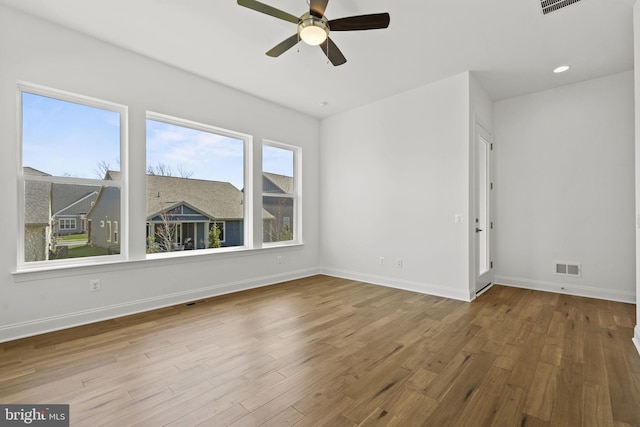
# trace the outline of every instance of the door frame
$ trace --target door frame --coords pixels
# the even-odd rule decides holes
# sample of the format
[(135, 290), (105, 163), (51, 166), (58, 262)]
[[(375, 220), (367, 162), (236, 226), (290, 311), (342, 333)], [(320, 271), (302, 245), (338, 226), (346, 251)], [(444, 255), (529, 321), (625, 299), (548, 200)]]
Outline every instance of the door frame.
[[(494, 265), (493, 260), (494, 248), (493, 229), (494, 225), (493, 216), (493, 150), (493, 138), (489, 127), (483, 123), (478, 117), (474, 117), (474, 129), (472, 145), (472, 163), (471, 167), (472, 179), (472, 201), (469, 231), (471, 235), (471, 267), (471, 290), (472, 298), (481, 295), (493, 285), (494, 277)], [(479, 175), (479, 144), (481, 138), (487, 143), (486, 160), (486, 172), (484, 180), (486, 195), (486, 218), (482, 218), (480, 211), (480, 192), (482, 183)], [(484, 233), (488, 267), (485, 272), (480, 272), (480, 235)], [(477, 219), (481, 219), (482, 224), (477, 224)], [(476, 229), (483, 230), (476, 233)]]

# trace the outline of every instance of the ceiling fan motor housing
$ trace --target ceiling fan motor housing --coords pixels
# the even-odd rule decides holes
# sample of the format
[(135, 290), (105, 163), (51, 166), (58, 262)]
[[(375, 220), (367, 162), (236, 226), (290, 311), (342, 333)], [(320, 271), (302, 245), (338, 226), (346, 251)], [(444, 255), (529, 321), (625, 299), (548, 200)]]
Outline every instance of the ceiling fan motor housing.
[(306, 12), (300, 19), (298, 26), (298, 33), (303, 41), (311, 45), (318, 45), (324, 42), (328, 37), (330, 30), (327, 19), (324, 16), (319, 18)]
[(307, 0), (310, 12), (298, 17), (257, 0), (237, 0), (237, 4), (297, 25), (297, 32), (272, 48), (265, 54), (271, 57), (278, 57), (303, 40), (306, 44), (319, 46), (323, 52), (334, 66), (338, 66), (347, 62), (346, 58), (329, 36), (332, 26), (334, 31), (356, 31), (388, 28), (390, 20), (389, 13), (379, 13), (346, 17), (338, 19), (328, 20), (324, 15), (329, 0)]

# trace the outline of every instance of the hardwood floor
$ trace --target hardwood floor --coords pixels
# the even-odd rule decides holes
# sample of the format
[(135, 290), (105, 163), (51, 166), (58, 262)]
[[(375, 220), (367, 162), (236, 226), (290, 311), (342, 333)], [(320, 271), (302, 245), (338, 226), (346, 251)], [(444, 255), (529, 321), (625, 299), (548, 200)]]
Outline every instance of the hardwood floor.
[(70, 404), (72, 426), (151, 426), (356, 426), (640, 426), (640, 358), (631, 342), (636, 313), (634, 305), (495, 286), (472, 303), (467, 303), (324, 276), (314, 277), (215, 298), (16, 341), (0, 344), (0, 403)]

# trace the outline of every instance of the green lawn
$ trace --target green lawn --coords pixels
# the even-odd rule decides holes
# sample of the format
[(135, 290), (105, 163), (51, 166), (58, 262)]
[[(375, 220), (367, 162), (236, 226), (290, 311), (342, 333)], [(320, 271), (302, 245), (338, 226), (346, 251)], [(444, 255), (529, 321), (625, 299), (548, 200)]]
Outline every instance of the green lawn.
[(75, 240), (81, 241), (85, 241), (88, 239), (88, 235), (85, 233), (83, 234), (74, 234), (70, 235), (58, 236), (57, 239), (58, 241), (62, 242), (77, 241)]
[(109, 255), (107, 248), (98, 247), (96, 246), (92, 247), (87, 245), (83, 245), (79, 246), (69, 246), (68, 251), (68, 258), (76, 258), (94, 256)]

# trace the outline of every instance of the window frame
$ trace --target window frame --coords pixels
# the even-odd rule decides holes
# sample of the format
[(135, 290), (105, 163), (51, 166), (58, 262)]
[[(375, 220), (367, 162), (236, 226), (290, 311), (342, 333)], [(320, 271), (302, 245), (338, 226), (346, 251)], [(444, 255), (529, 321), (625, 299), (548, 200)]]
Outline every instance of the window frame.
[[(77, 227), (77, 219), (75, 218), (61, 217), (62, 218), (58, 218), (58, 230), (75, 230)], [(69, 223), (73, 224), (73, 227), (67, 227), (68, 222)]]
[[(289, 218), (289, 221), (293, 221), (294, 225), (292, 229), (293, 235), (293, 240), (269, 242), (264, 242), (264, 229), (261, 234), (263, 239), (262, 246), (266, 248), (272, 247), (283, 246), (298, 245), (303, 244), (302, 223), (302, 148), (298, 146), (283, 143), (263, 138), (261, 146), (261, 168), (260, 172), (261, 192), (261, 203), (264, 207), (264, 197), (283, 198), (288, 198), (293, 200), (293, 218)], [(265, 146), (286, 150), (293, 152), (293, 194), (271, 193), (265, 193), (262, 186), (263, 178), (265, 172), (263, 161), (264, 152), (263, 149)], [(260, 224), (264, 228), (264, 222), (261, 217)]]
[[(146, 253), (145, 258), (150, 259), (164, 258), (168, 257), (197, 256), (202, 254), (256, 249), (253, 236), (254, 225), (253, 210), (253, 185), (252, 181), (253, 171), (253, 135), (247, 134), (223, 128), (205, 123), (147, 110), (145, 117), (145, 123), (150, 120), (203, 132), (210, 133), (243, 141), (243, 189), (239, 189), (243, 192), (243, 234), (244, 240), (243, 245), (217, 248), (206, 248), (193, 251), (181, 251), (150, 253)], [(226, 220), (215, 220), (210, 222), (224, 222), (226, 227)], [(147, 148), (147, 142), (145, 138), (145, 153)], [(226, 228), (225, 230), (225, 242), (226, 240)], [(145, 218), (146, 223), (149, 219)]]
[[(138, 225), (131, 226), (129, 179), (130, 175), (129, 144), (130, 131), (129, 126), (129, 106), (80, 94), (23, 81), (18, 81), (16, 85), (17, 157), (16, 167), (17, 205), (17, 254), (15, 274), (79, 267), (87, 267), (160, 258), (192, 256), (260, 249), (272, 247), (303, 245), (302, 184), (302, 147), (263, 139), (260, 145), (255, 144), (253, 135), (231, 130), (208, 124), (146, 110), (144, 120), (152, 120), (241, 140), (243, 144), (243, 224), (242, 228), (244, 240), (242, 245), (218, 248), (209, 248), (196, 251), (184, 251), (152, 254), (138, 251), (138, 246), (134, 245), (135, 253), (131, 252), (131, 233), (139, 229)], [(28, 175), (23, 172), (23, 96), (24, 92), (36, 95), (117, 113), (119, 118), (119, 137), (120, 175), (119, 180), (111, 180), (57, 176)], [(27, 182), (45, 182), (49, 184), (65, 184), (99, 186), (104, 189), (115, 188), (119, 190), (120, 216), (114, 221), (110, 240), (121, 247), (117, 254), (55, 260), (46, 258), (42, 261), (28, 261), (25, 253), (26, 237), (30, 231), (26, 229), (25, 203)], [(254, 193), (256, 184), (262, 185), (263, 176), (262, 163), (255, 164), (255, 158), (261, 153), (264, 145), (291, 151), (293, 156), (294, 194), (267, 194), (267, 197), (287, 197), (293, 200), (294, 209), (291, 218), (293, 222), (293, 240), (274, 242), (264, 242), (263, 236), (263, 195), (262, 188), (260, 198)], [(107, 225), (104, 219), (98, 222), (87, 219), (86, 223), (95, 232), (106, 232)], [(221, 243), (228, 242), (226, 220), (212, 218), (212, 222), (223, 224), (223, 237)], [(50, 211), (49, 225), (46, 229), (45, 242), (49, 242), (55, 219)], [(136, 176), (146, 175), (146, 164), (144, 171), (136, 171)], [(145, 148), (148, 142), (145, 137)]]
[[(17, 181), (18, 189), (17, 196), (18, 215), (17, 272), (45, 270), (67, 266), (79, 266), (104, 264), (127, 259), (127, 244), (121, 254), (104, 256), (93, 256), (55, 260), (27, 261), (25, 257), (25, 240), (26, 236), (25, 211), (25, 194), (27, 182), (44, 182), (52, 184), (97, 185), (103, 187), (114, 187), (119, 189), (120, 195), (120, 219), (123, 229), (127, 230), (128, 216), (128, 116), (128, 106), (117, 103), (31, 83), (19, 80), (16, 87), (17, 125)], [(23, 169), (23, 93), (26, 93), (118, 113), (120, 118), (119, 125), (120, 181), (108, 181), (101, 179), (30, 175), (24, 174)], [(51, 212), (50, 227), (53, 216)]]
[(106, 222), (106, 241), (107, 243), (111, 243), (112, 241), (112, 221), (108, 220)]

